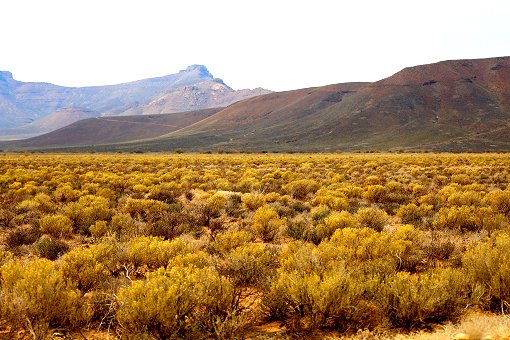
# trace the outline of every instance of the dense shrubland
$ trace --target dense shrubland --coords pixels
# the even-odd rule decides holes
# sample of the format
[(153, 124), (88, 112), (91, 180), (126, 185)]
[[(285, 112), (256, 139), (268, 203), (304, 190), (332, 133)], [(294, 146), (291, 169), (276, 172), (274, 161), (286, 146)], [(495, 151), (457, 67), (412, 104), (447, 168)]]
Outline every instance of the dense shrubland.
[(509, 155), (423, 154), (277, 155), (48, 155), (0, 155), (0, 325), (14, 337), (20, 329), (38, 339), (53, 329), (75, 331), (94, 328), (125, 338), (234, 338), (258, 324), (277, 320), (288, 333), (328, 330), (350, 333), (361, 329), (414, 330), (457, 319), (471, 309), (502, 313), (510, 311), (510, 159)]

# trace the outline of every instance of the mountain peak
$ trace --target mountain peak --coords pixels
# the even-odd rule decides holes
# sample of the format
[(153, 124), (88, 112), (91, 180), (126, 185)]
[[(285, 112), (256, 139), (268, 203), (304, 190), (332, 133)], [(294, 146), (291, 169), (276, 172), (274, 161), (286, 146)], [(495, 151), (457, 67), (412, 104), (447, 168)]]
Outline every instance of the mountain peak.
[(213, 78), (213, 76), (208, 70), (206, 66), (197, 64), (195, 64), (188, 66), (185, 70), (181, 70), (181, 72), (190, 73), (198, 73), (198, 75), (202, 77)]
[(7, 71), (0, 71), (0, 79), (13, 79), (13, 76), (11, 72)]

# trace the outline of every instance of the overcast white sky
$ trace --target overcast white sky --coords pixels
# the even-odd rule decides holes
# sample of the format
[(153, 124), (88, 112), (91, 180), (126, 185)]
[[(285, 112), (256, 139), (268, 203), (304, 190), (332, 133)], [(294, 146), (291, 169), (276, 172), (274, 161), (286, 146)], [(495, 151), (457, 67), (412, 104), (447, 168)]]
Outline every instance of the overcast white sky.
[(430, 0), (426, 1), (338, 0), (231, 0), (138, 0), (6, 0), (0, 2), (0, 70), (12, 71), (15, 79), (26, 81), (44, 81), (67, 86), (82, 86), (112, 84), (175, 73), (191, 64), (205, 64), (214, 76), (219, 77), (234, 89), (262, 87), (277, 91), (352, 81), (373, 81), (389, 76), (405, 67), (448, 59), (477, 58), (510, 55), (510, 0)]

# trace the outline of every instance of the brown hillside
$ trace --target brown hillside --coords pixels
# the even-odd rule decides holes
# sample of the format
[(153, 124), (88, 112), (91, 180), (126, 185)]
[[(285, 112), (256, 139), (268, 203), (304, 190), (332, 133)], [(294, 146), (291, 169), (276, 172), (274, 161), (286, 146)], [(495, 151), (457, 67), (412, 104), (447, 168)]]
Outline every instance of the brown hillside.
[(43, 135), (20, 141), (11, 142), (6, 145), (24, 148), (38, 148), (83, 145), (95, 145), (124, 142), (151, 138), (177, 130), (183, 127), (205, 118), (221, 110), (217, 108), (196, 111), (168, 114), (119, 117), (99, 117), (82, 120), (60, 129)]
[[(237, 102), (202, 120), (198, 119), (150, 140), (99, 148), (101, 150), (172, 150), (178, 148), (203, 151), (219, 149), (232, 150), (307, 151), (364, 150), (401, 150), (474, 151), (487, 151), (510, 150), (510, 56), (486, 59), (445, 61), (433, 64), (409, 67), (385, 79), (372, 83), (348, 83), (262, 95)], [(60, 146), (76, 145), (76, 141), (62, 140)], [(74, 136), (74, 132), (66, 131), (67, 136)]]

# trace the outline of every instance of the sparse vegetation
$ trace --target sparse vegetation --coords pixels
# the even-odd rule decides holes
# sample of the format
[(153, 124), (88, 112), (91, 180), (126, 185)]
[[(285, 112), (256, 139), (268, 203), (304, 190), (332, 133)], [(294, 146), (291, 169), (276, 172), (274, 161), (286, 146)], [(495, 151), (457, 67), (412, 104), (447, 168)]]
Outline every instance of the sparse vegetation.
[(262, 322), (279, 322), (288, 337), (305, 332), (336, 332), (344, 336), (421, 331), (459, 320), (473, 310), (489, 313), (507, 313), (510, 309), (509, 255), (510, 239), (510, 157), (505, 154), (349, 154), (299, 155), (243, 154), (101, 155), (4, 155), (0, 161), (0, 331), (42, 338), (55, 329), (70, 331), (91, 328), (125, 337), (168, 338), (238, 338)]

